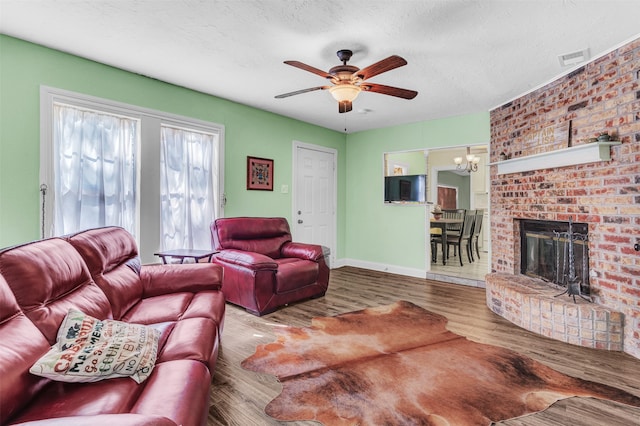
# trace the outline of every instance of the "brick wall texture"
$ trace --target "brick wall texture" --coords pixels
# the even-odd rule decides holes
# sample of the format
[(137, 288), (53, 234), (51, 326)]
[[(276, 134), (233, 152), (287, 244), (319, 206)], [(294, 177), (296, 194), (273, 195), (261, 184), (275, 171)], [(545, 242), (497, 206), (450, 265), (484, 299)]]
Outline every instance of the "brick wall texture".
[(634, 244), (640, 243), (640, 39), (637, 39), (534, 91), (491, 111), (491, 162), (498, 162), (500, 153), (520, 157), (565, 148), (585, 143), (602, 132), (608, 133), (623, 144), (611, 148), (611, 160), (579, 165), (526, 172), (497, 175), (497, 166), (491, 166), (491, 265), (494, 272), (519, 274), (520, 257), (518, 219), (533, 219), (567, 221), (572, 217), (575, 222), (586, 222), (589, 228), (589, 248), (592, 294), (597, 303), (624, 313), (623, 350), (640, 359), (640, 252), (634, 251)]

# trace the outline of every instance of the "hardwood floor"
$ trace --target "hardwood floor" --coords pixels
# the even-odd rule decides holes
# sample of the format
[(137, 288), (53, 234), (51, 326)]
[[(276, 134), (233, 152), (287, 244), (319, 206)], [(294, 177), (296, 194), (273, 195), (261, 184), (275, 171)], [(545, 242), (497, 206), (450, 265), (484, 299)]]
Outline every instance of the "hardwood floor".
[[(233, 305), (228, 304), (220, 354), (211, 389), (208, 425), (248, 426), (253, 425), (319, 425), (315, 422), (277, 422), (263, 413), (265, 405), (279, 394), (281, 386), (273, 376), (244, 371), (240, 366), (241, 361), (254, 353), (256, 346), (275, 341), (274, 329), (285, 326), (308, 326), (313, 316), (330, 316), (364, 308), (388, 304), (403, 299), (445, 316), (449, 319), (449, 329), (474, 341), (509, 348), (536, 359), (563, 373), (614, 386), (640, 396), (640, 360), (622, 353), (587, 349), (548, 339), (519, 328), (490, 311), (486, 306), (484, 289), (401, 276), (349, 267), (332, 270), (329, 290), (325, 297), (296, 304), (262, 317), (256, 317)], [(545, 426), (640, 425), (640, 409), (611, 402), (585, 398), (570, 398), (557, 403), (541, 413), (497, 423), (503, 426)]]
[(442, 265), (442, 253), (440, 251), (436, 262), (431, 262), (431, 269), (427, 276), (430, 279), (446, 282), (484, 288), (485, 285), (484, 280), (485, 275), (489, 272), (489, 256), (487, 252), (481, 251), (479, 258), (475, 256), (474, 262), (469, 263), (465, 254), (463, 257), (463, 266), (460, 266), (459, 261), (457, 257), (450, 257), (446, 265)]

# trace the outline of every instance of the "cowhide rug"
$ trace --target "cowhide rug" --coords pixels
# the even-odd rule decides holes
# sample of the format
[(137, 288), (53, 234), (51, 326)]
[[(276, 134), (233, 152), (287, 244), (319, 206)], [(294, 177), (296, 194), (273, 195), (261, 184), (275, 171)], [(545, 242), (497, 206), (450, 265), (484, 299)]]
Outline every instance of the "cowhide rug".
[(283, 386), (282, 393), (268, 404), (264, 412), (278, 420), (314, 420), (329, 425), (485, 425), (543, 410), (560, 399), (576, 396), (600, 398), (640, 407), (640, 398), (616, 388), (568, 376), (508, 349), (472, 342), (445, 329), (447, 319), (406, 301), (400, 301), (388, 306), (366, 309), (333, 317), (313, 318), (311, 327), (282, 329), (276, 342), (259, 346), (255, 354), (243, 361), (242, 366), (251, 371), (276, 375)]

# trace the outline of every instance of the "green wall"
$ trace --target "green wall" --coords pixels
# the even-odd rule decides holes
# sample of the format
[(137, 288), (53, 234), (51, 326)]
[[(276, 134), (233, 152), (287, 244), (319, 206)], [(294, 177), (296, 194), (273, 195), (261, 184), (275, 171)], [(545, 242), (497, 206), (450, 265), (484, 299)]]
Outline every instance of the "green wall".
[(338, 151), (338, 231), (337, 256), (344, 254), (345, 205), (346, 183), (345, 177), (346, 139), (344, 134), (284, 117), (142, 76), (6, 36), (0, 34), (0, 248), (36, 239), (40, 236), (39, 217), (40, 200), (39, 187), (40, 106), (39, 91), (41, 85), (49, 86), (217, 123), (225, 125), (225, 190), (228, 200), (224, 215), (282, 216), (291, 219), (292, 193), (283, 194), (278, 191), (246, 191), (246, 155), (275, 159), (274, 187), (279, 189), (282, 184), (292, 185), (292, 144), (293, 140), (332, 148)]
[(275, 188), (292, 183), (292, 140), (334, 148), (338, 153), (337, 259), (356, 264), (385, 265), (417, 271), (425, 270), (425, 207), (388, 206), (383, 204), (383, 155), (388, 152), (489, 142), (489, 112), (411, 124), (347, 135), (128, 72), (0, 34), (0, 248), (39, 238), (39, 144), (39, 90), (41, 85), (49, 86), (218, 123), (225, 126), (225, 190), (228, 200), (225, 216), (254, 215), (291, 217), (291, 193), (245, 190), (246, 155), (275, 159)]
[(397, 152), (386, 154), (386, 158), (387, 170), (384, 171), (386, 176), (392, 174), (389, 170), (390, 165), (397, 164), (406, 165), (408, 168), (406, 174), (408, 175), (427, 174), (427, 164), (423, 151), (404, 151), (402, 152)]
[(384, 153), (390, 152), (473, 144), (488, 143), (490, 139), (489, 112), (460, 116), (356, 133), (347, 136), (347, 160), (346, 167), (347, 191), (346, 212), (347, 216), (346, 243), (346, 257), (350, 263), (373, 264), (385, 266), (389, 265), (389, 271), (411, 274), (424, 271), (426, 264), (426, 226), (427, 214), (424, 206), (397, 205), (384, 204), (383, 167)]

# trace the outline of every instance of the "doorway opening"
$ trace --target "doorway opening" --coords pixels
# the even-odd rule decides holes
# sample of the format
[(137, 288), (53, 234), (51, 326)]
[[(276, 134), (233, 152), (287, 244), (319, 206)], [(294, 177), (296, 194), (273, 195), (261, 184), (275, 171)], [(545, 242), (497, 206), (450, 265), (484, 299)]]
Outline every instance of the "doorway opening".
[[(425, 219), (420, 230), (425, 242), (425, 264), (426, 278), (442, 281), (479, 287), (484, 287), (484, 277), (489, 272), (489, 217), (488, 206), (489, 176), (488, 165), (489, 157), (487, 144), (482, 145), (465, 145), (454, 147), (434, 148), (406, 151), (388, 152), (384, 154), (383, 171), (385, 176), (422, 174), (426, 176), (427, 193), (425, 207)], [(472, 264), (466, 263), (461, 267), (456, 257), (443, 266), (441, 261), (437, 263), (431, 261), (431, 213), (436, 204), (452, 204), (456, 202), (452, 209), (483, 209), (483, 233), (479, 241), (480, 256)], [(467, 153), (479, 158), (476, 170), (472, 171), (457, 168), (455, 157), (466, 158)], [(441, 193), (445, 192), (439, 200), (438, 196), (439, 188)]]
[[(432, 204), (431, 209), (437, 204), (444, 210), (464, 209), (469, 210), (479, 210), (483, 213), (482, 230), (478, 239), (479, 257), (474, 249), (474, 262), (468, 262), (465, 254), (463, 267), (455, 256), (452, 249), (449, 259), (443, 265), (441, 249), (435, 262), (431, 260), (431, 246), (427, 247), (427, 278), (473, 286), (484, 287), (484, 277), (489, 271), (489, 235), (490, 231), (488, 205), (489, 179), (489, 171), (488, 166), (489, 158), (487, 145), (474, 145), (469, 147), (472, 154), (480, 158), (477, 171), (459, 170), (455, 163), (454, 158), (459, 157), (465, 158), (467, 146), (443, 148), (428, 150), (426, 157), (430, 181), (429, 200)], [(431, 223), (426, 223), (427, 242), (431, 239)], [(429, 220), (433, 215), (429, 214)]]

